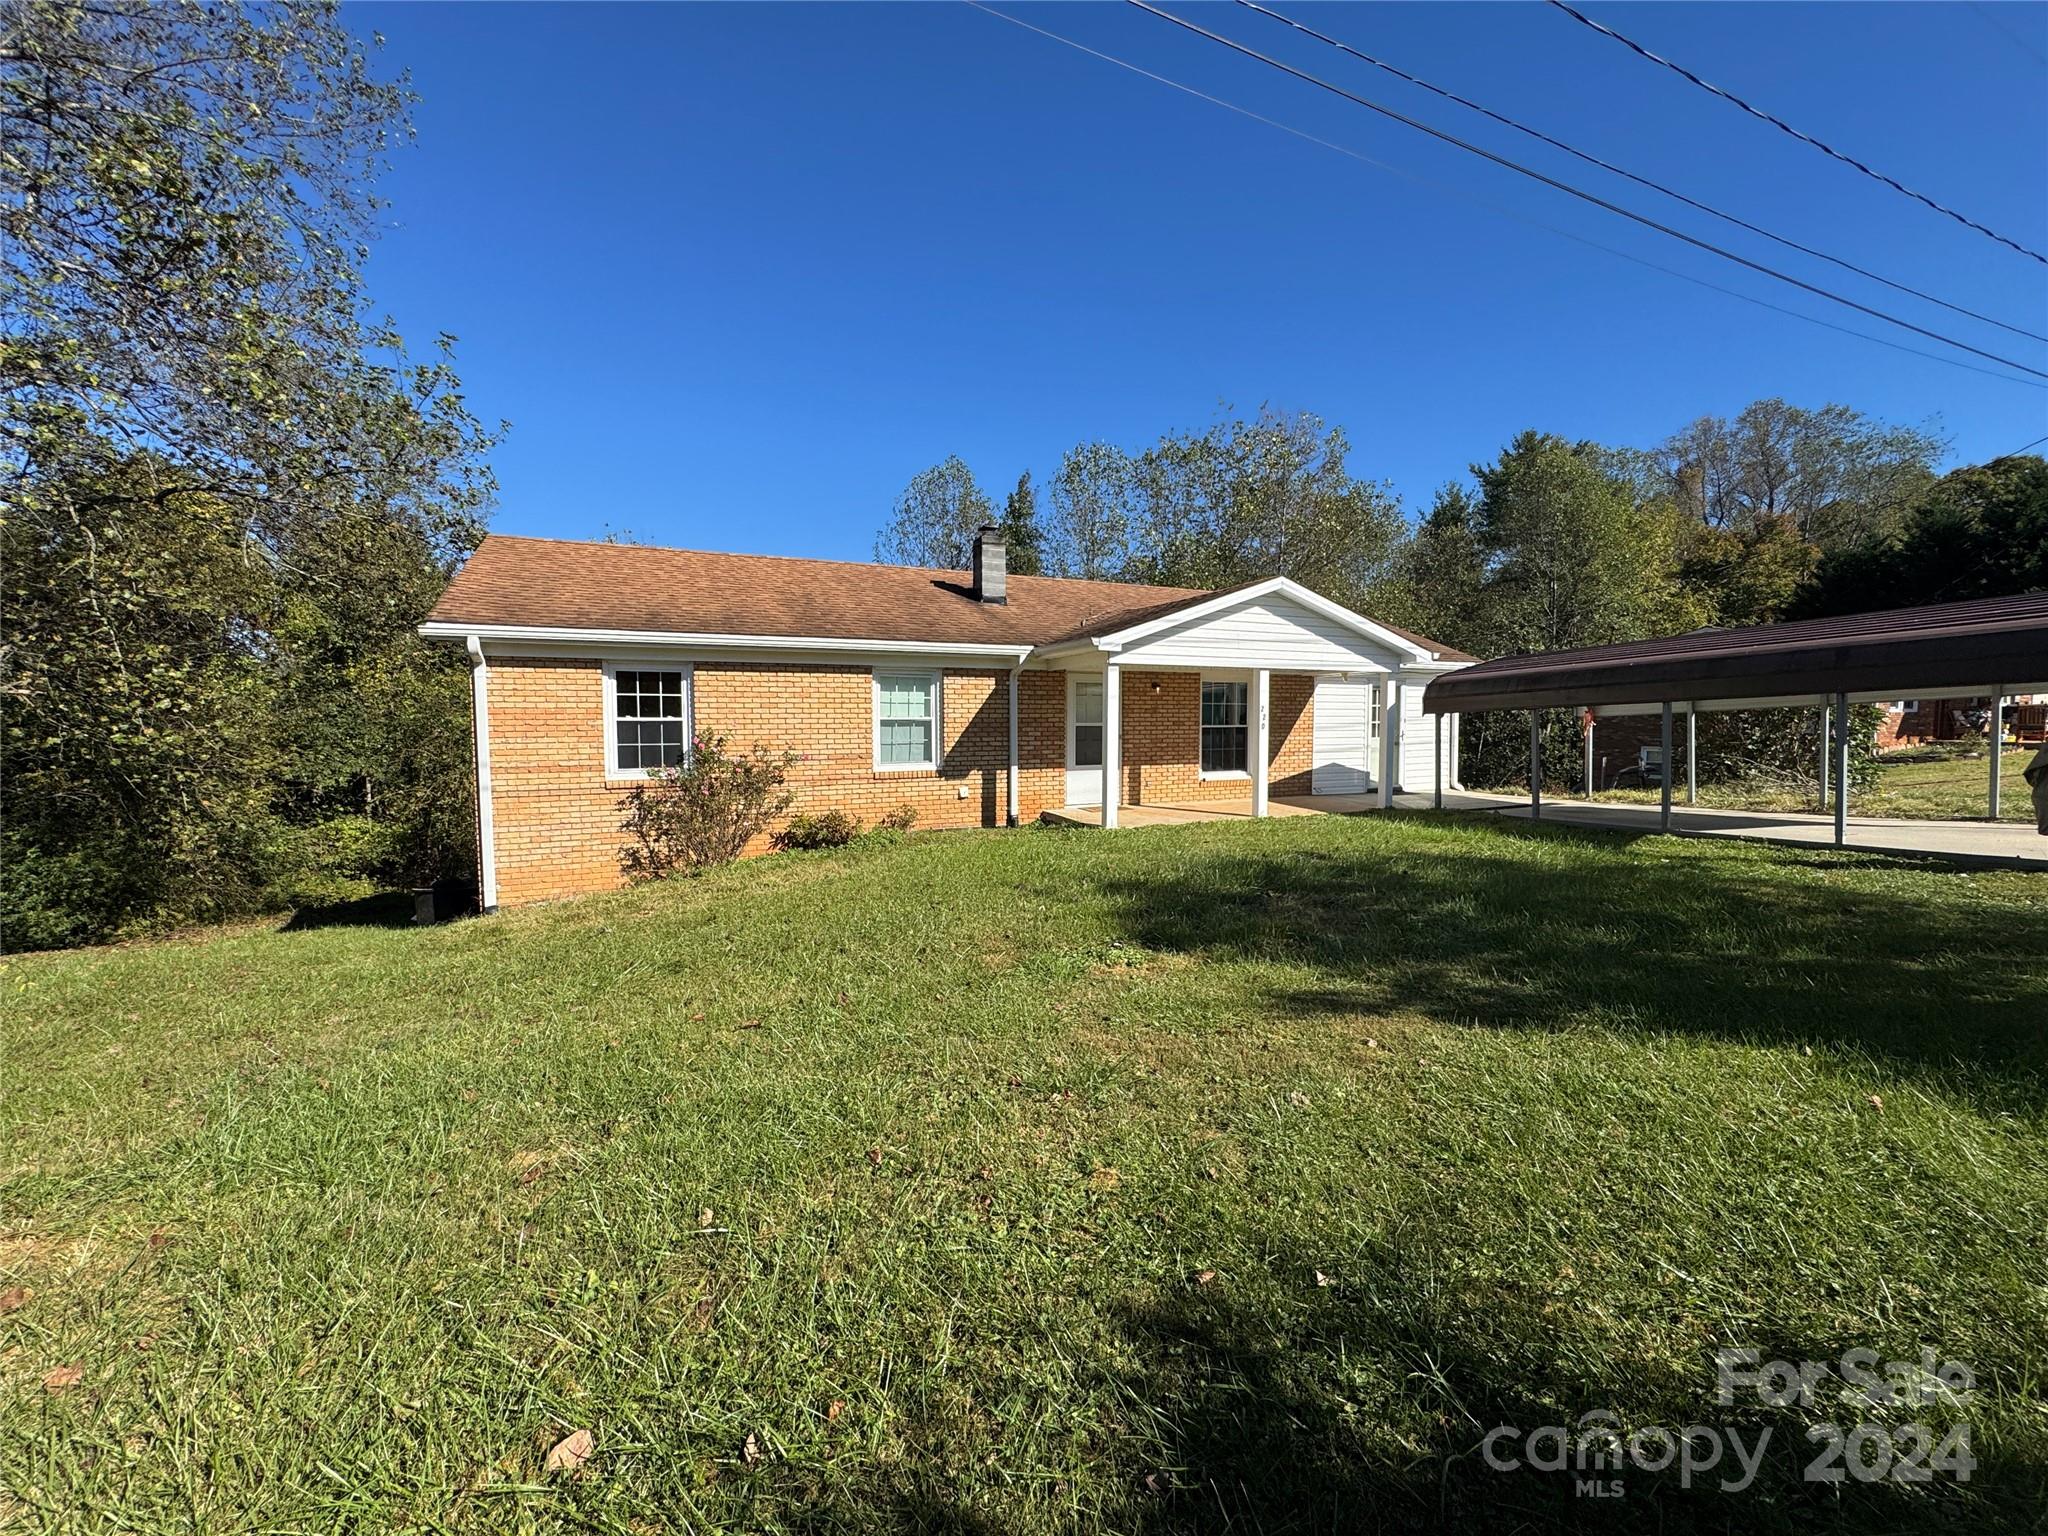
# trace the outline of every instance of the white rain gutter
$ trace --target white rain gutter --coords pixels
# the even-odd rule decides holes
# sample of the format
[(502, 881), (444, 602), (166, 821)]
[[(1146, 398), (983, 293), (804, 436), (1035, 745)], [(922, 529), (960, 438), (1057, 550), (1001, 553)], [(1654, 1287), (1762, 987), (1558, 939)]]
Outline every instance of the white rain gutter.
[(464, 638), (471, 665), (479, 841), (480, 898), (483, 911), (490, 912), (497, 907), (497, 880), (492, 792), (488, 698), (488, 669), (480, 637), (472, 632)]

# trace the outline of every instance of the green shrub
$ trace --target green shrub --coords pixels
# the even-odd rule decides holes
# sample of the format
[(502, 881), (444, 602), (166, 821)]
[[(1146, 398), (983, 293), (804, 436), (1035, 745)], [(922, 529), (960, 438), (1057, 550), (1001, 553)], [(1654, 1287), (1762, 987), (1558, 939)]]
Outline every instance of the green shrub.
[(784, 787), (788, 769), (797, 760), (794, 752), (769, 753), (758, 744), (745, 755), (732, 751), (726, 737), (706, 731), (695, 736), (689, 756), (680, 764), (657, 772), (626, 795), (627, 817), (621, 826), (631, 840), (621, 851), (621, 866), (630, 879), (651, 879), (698, 871), (735, 860), (772, 819), (788, 808), (792, 797)]
[(821, 813), (795, 815), (774, 838), (774, 846), (785, 851), (820, 849), (844, 847), (861, 834), (861, 823), (841, 810), (835, 809)]
[(899, 805), (878, 820), (876, 829), (900, 832), (907, 832), (914, 827), (918, 818), (918, 814), (914, 806), (906, 802)]

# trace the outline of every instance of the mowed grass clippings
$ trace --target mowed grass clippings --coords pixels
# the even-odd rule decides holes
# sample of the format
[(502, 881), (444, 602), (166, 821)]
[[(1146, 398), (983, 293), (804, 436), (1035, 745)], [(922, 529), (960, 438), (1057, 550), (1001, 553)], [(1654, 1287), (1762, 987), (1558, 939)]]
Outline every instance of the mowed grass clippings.
[[(1497, 1529), (2033, 1529), (2048, 1486), (2048, 880), (1874, 856), (1531, 827), (1497, 819), (1384, 815), (1095, 832), (958, 834), (757, 861), (704, 878), (427, 930), (339, 926), (13, 959), (0, 970), (0, 1529), (85, 1531), (584, 1530), (951, 1531)], [(1938, 1351), (1977, 1373), (1971, 1402), (1877, 1417), (1971, 1423), (1977, 1471), (1968, 1482), (1806, 1484), (1809, 1424), (1865, 1416), (1844, 1404), (1715, 1406), (1712, 1350), (1730, 1344), (1798, 1360)], [(1570, 1475), (1488, 1470), (1477, 1447), (1492, 1426), (1566, 1424), (1600, 1408), (1625, 1425), (1772, 1427), (1776, 1439), (1755, 1487), (1737, 1495), (1632, 1471), (1618, 1502), (1575, 1497)]]

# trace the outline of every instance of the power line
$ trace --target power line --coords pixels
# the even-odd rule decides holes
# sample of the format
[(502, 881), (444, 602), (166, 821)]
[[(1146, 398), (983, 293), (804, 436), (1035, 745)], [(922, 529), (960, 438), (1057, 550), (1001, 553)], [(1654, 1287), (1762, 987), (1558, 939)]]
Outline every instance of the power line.
[(2043, 443), (2048, 443), (2048, 435), (2044, 435), (2021, 447), (2008, 453), (1998, 456), (2002, 458), (2008, 458), (2015, 457)]
[(1626, 46), (1645, 59), (1672, 70), (1695, 85), (1731, 103), (1750, 114), (1901, 193), (2026, 256), (2048, 265), (2048, 257), (1971, 219), (1812, 136), (1658, 54), (1578, 10), (1564, 0), (1548, 2), (1586, 26)]
[(1253, 0), (1236, 0), (1242, 7), (1274, 20), (1394, 76), (1607, 171), (1784, 246), (1832, 264), (1906, 294), (2032, 340), (2048, 342), (2048, 337), (1946, 300), (1770, 230), (1638, 174), (1419, 77)]
[(1800, 321), (1919, 358), (2034, 389), (2048, 388), (2032, 381), (1941, 354), (1937, 354), (1794, 310), (1624, 251), (1474, 195), (1445, 183), (1379, 160), (1353, 148), (1323, 138), (1187, 84), (1006, 13), (978, 0), (963, 1), (991, 16), (1162, 85), (1453, 198), (1642, 267)]
[(1975, 346), (1806, 281), (1627, 208), (1350, 91), (1331, 82), (1141, 0), (1125, 0), (1138, 9), (1351, 102), (1560, 191), (1717, 256), (1820, 297), (1936, 341), (2048, 381), (2048, 372)]
[(1970, 7), (1989, 25), (1998, 30), (2045, 68), (2048, 68), (2048, 56), (2021, 34), (2011, 28), (1996, 14), (1993, 6), (1973, 0)]

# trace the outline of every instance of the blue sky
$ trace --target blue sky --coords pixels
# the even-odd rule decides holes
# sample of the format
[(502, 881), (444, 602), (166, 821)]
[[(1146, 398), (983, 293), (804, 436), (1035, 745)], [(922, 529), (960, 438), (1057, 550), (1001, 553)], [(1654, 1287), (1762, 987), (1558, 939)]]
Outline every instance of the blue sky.
[[(998, 499), (1026, 467), (1043, 481), (1072, 443), (1099, 437), (1135, 448), (1234, 408), (1310, 409), (1349, 431), (1354, 473), (1390, 481), (1414, 516), (1438, 486), (1524, 428), (1648, 446), (1695, 417), (1771, 395), (1940, 425), (1961, 464), (2048, 434), (2048, 393), (1896, 352), (1732, 299), (1505, 216), (1502, 209), (1798, 311), (1943, 351), (1550, 192), (1122, 5), (1002, 6), (1015, 14), (1426, 178), (1406, 181), (1168, 89), (957, 4), (835, 6), (349, 5), (348, 24), (387, 36), (386, 64), (413, 72), (419, 133), (382, 188), (394, 204), (369, 268), (372, 295), (416, 338), (453, 331), (472, 409), (512, 428), (497, 456), (500, 531), (586, 538), (623, 527), (649, 543), (864, 559), (896, 493), (921, 468), (957, 452)], [(1947, 298), (2048, 334), (2048, 270), (1827, 159), (1541, 4), (1309, 6), (1274, 1), (1356, 46), (1703, 200)], [(2041, 251), (2048, 238), (2048, 4), (1622, 6), (1589, 2), (1588, 13), (1898, 179)], [(2045, 369), (2048, 347), (1946, 313), (1758, 240), (1559, 155), (1234, 6), (1181, 12), (1378, 100), (1799, 275)]]

